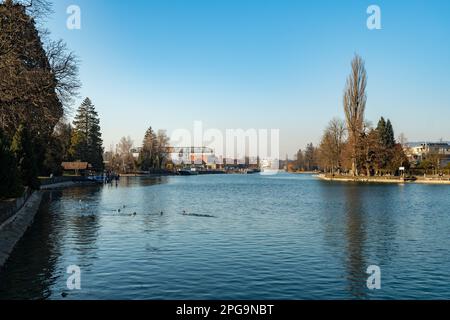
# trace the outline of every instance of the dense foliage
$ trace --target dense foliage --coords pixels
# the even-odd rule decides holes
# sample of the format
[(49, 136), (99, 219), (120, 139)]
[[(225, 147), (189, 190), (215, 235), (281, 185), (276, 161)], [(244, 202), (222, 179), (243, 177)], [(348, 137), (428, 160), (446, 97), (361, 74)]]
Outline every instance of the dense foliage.
[(2, 133), (0, 167), (2, 168), (0, 198), (10, 197), (19, 195), (23, 185), (34, 189), (39, 187), (38, 174), (57, 173), (60, 169), (61, 151), (63, 147), (55, 137), (55, 127), (63, 118), (65, 110), (80, 86), (78, 78), (78, 61), (72, 52), (68, 52), (64, 42), (50, 40), (47, 32), (37, 20), (50, 11), (50, 4), (44, 0), (27, 1), (15, 0), (0, 1), (0, 129)]
[(103, 143), (100, 130), (100, 120), (94, 106), (89, 98), (86, 98), (79, 107), (73, 123), (73, 131), (71, 141), (71, 147), (69, 151), (72, 158), (77, 161), (81, 161), (90, 163), (94, 169), (99, 171), (103, 170)]

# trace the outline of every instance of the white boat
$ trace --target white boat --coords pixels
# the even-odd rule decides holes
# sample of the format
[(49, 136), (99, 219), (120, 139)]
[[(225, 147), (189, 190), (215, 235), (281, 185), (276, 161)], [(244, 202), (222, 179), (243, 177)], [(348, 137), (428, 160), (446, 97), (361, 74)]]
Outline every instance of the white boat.
[(90, 181), (92, 181), (100, 184), (104, 184), (105, 180), (105, 177), (103, 176), (89, 176), (86, 178)]

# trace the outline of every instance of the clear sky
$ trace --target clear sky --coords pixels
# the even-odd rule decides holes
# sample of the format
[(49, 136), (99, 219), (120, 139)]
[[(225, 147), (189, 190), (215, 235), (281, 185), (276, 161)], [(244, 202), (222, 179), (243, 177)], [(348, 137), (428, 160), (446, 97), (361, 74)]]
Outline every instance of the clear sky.
[[(90, 96), (100, 114), (105, 148), (129, 134), (138, 146), (148, 126), (171, 131), (181, 128), (192, 129), (194, 120), (201, 120), (206, 128), (280, 129), (281, 153), (292, 155), (309, 142), (318, 143), (324, 127), (333, 116), (343, 117), (342, 96), (346, 78), (350, 70), (350, 62), (355, 52), (365, 59), (369, 80), (366, 118), (376, 123), (380, 116), (390, 117), (397, 135), (403, 132), (409, 141), (450, 139), (450, 0), (418, 1), (344, 0), (338, 1), (226, 0), (59, 0), (54, 3), (54, 15), (48, 22), (53, 38), (63, 38), (81, 59), (82, 96)], [(66, 8), (73, 3), (81, 8), (81, 30), (67, 30), (66, 25)], [(366, 27), (367, 7), (376, 3), (381, 9), (382, 30), (370, 30)]]

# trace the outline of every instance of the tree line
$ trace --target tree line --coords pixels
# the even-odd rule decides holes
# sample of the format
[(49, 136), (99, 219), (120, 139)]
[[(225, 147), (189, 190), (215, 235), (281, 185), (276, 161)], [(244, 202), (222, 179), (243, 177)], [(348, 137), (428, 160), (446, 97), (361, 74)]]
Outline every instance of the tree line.
[(63, 40), (52, 40), (48, 31), (44, 27), (46, 15), (51, 12), (51, 4), (45, 0), (0, 0), (0, 182), (0, 198), (14, 197), (20, 195), (25, 187), (35, 189), (39, 188), (38, 175), (47, 176), (51, 174), (61, 174), (61, 162), (65, 160), (86, 160), (93, 164), (95, 168), (101, 169), (103, 165), (100, 129), (98, 117), (89, 99), (85, 100), (79, 110), (73, 127), (65, 121), (65, 117), (81, 87), (78, 75), (79, 61), (75, 54), (69, 50)]
[(146, 131), (140, 148), (134, 148), (134, 141), (129, 137), (122, 137), (115, 149), (111, 146), (110, 150), (105, 153), (105, 160), (107, 163), (107, 169), (119, 173), (134, 173), (140, 171), (146, 172), (158, 170), (165, 170), (170, 162), (169, 153), (170, 155), (170, 140), (165, 130), (158, 130), (156, 133), (151, 126)]
[(343, 103), (345, 119), (333, 118), (325, 129), (318, 147), (314, 147), (312, 143), (308, 145), (304, 151), (299, 150), (295, 166), (297, 170), (309, 171), (319, 170), (335, 174), (350, 174), (355, 176), (362, 175), (370, 176), (379, 175), (398, 175), (400, 167), (408, 169), (410, 165), (403, 149), (403, 144), (396, 141), (391, 121), (382, 117), (375, 128), (371, 123), (365, 119), (365, 113), (367, 98), (366, 92), (367, 76), (364, 60), (356, 54), (351, 64), (351, 72), (347, 79), (343, 97)]
[(78, 79), (78, 61), (75, 55), (69, 51), (62, 40), (54, 41), (49, 37), (49, 32), (42, 27), (43, 16), (51, 10), (49, 4), (44, 0), (28, 1), (5, 0), (0, 3), (0, 181), (1, 179), (0, 198), (20, 195), (24, 187), (37, 188), (39, 183), (36, 176), (49, 170), (48, 165), (49, 151), (54, 143), (54, 131), (65, 110), (71, 103), (71, 99), (77, 92), (81, 85)]

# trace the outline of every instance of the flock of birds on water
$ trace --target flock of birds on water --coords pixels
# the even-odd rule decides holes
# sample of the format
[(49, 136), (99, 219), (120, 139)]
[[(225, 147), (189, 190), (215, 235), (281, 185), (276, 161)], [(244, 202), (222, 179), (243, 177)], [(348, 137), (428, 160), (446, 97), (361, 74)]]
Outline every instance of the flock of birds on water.
[[(181, 213), (181, 215), (185, 216), (202, 217), (211, 218), (215, 218), (215, 216), (211, 215), (203, 214), (199, 214), (189, 213), (185, 210), (184, 209)], [(122, 208), (120, 208), (116, 210), (113, 211), (116, 212), (120, 214), (126, 209), (126, 205), (123, 205)], [(137, 212), (135, 211), (131, 214), (128, 215), (133, 217), (137, 215)], [(158, 215), (163, 216), (165, 212), (161, 211), (160, 212)], [(82, 204), (82, 200), (79, 200), (80, 205)]]
[[(211, 218), (215, 218), (215, 216), (203, 214), (197, 214), (189, 213), (185, 210), (184, 209), (181, 213), (181, 215), (185, 216), (202, 217)], [(114, 211), (120, 214), (126, 209), (126, 205), (123, 205), (122, 208), (115, 210)], [(66, 292), (62, 292), (61, 294), (62, 298), (66, 298), (69, 294)], [(163, 211), (160, 211), (159, 215), (161, 216), (165, 215)], [(130, 216), (136, 216), (137, 214), (137, 212), (133, 212)], [(82, 200), (79, 200), (80, 205), (84, 204), (83, 203)]]

